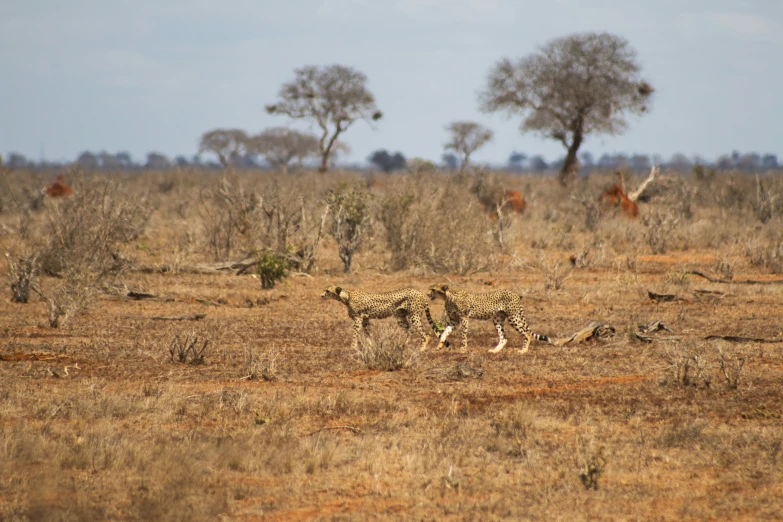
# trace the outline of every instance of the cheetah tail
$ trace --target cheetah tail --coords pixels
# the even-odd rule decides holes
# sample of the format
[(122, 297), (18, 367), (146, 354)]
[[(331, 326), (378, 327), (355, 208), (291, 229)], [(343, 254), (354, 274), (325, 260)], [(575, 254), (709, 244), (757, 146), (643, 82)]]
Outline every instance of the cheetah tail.
[(429, 307), (425, 307), (425, 314), (428, 321), (433, 331), (436, 331), (436, 327), (435, 323), (432, 318), (430, 312)]
[(548, 342), (548, 343), (551, 342), (549, 338), (547, 336), (538, 334), (536, 333), (532, 333), (532, 337), (537, 340), (539, 341)]

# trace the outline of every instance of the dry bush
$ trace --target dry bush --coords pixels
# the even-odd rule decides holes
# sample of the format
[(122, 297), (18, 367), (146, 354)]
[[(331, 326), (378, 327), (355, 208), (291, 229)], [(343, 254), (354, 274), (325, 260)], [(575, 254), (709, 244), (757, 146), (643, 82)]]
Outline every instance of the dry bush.
[(206, 235), (207, 245), (215, 260), (228, 260), (235, 251), (250, 252), (254, 247), (254, 239), (258, 234), (256, 230), (261, 224), (261, 199), (254, 187), (240, 179), (236, 173), (229, 172), (210, 188), (200, 191), (200, 212)]
[(750, 205), (753, 192), (752, 180), (748, 177), (744, 175), (739, 174), (733, 173), (723, 176), (716, 185), (715, 192), (715, 200), (718, 206), (722, 211), (731, 214), (740, 215), (745, 214)]
[(585, 488), (595, 490), (599, 489), (598, 481), (603, 473), (607, 463), (604, 453), (604, 447), (591, 440), (583, 450), (580, 459), (580, 470), (578, 474), (578, 478)]
[(208, 350), (212, 344), (212, 339), (203, 333), (199, 333), (194, 330), (186, 333), (175, 335), (169, 344), (168, 348), (168, 352), (171, 362), (177, 362), (195, 365), (203, 364), (209, 352)]
[(760, 175), (756, 174), (755, 178), (756, 186), (755, 198), (753, 202), (753, 208), (755, 217), (762, 223), (766, 223), (773, 219), (779, 213), (778, 208), (780, 206), (778, 189), (770, 188), (771, 183), (769, 181), (766, 186)]
[(731, 354), (721, 346), (718, 346), (718, 367), (725, 380), (727, 387), (732, 390), (737, 389), (741, 376), (747, 360), (747, 356), (735, 353)]
[(276, 348), (272, 348), (257, 350), (246, 345), (245, 350), (244, 379), (253, 380), (276, 381), (279, 377), (279, 370), (278, 366), (279, 352)]
[(783, 237), (771, 238), (767, 244), (759, 239), (748, 239), (745, 245), (746, 256), (751, 266), (763, 268), (774, 274), (778, 274), (783, 273)]
[(714, 256), (713, 271), (717, 276), (725, 280), (732, 280), (734, 275), (735, 265), (736, 264), (730, 252), (726, 252), (718, 250)]
[(28, 303), (31, 290), (34, 289), (39, 268), (38, 259), (39, 253), (25, 253), (18, 257), (13, 257), (6, 251), (7, 273), (9, 279), (11, 292), (12, 292), (11, 301), (18, 303)]
[(273, 248), (280, 254), (286, 256), (290, 267), (295, 270), (309, 273), (315, 267), (315, 257), (324, 235), (329, 208), (322, 196), (327, 189), (323, 176), (315, 177), (311, 175), (296, 176), (274, 177), (261, 187), (262, 197), (263, 223), (261, 229), (260, 244)]
[(441, 273), (453, 273), (465, 275), (488, 269), (494, 264), (495, 250), (491, 230), (492, 223), (480, 204), (470, 192), (466, 181), (450, 180), (446, 183), (438, 176), (402, 178), (387, 189), (380, 201), (377, 219), (384, 225), (386, 246), (390, 256), (390, 268), (397, 270), (416, 268)]
[(145, 229), (150, 213), (144, 198), (134, 197), (123, 192), (120, 186), (114, 182), (94, 180), (83, 177), (78, 179), (72, 197), (63, 201), (48, 201), (45, 209), (46, 221), (44, 232), (45, 244), (42, 248), (39, 257), (41, 271), (47, 275), (56, 276), (57, 280), (35, 286), (35, 291), (40, 294), (46, 304), (50, 326), (61, 327), (70, 317), (83, 311), (89, 306), (92, 297), (108, 277), (118, 275), (126, 267), (126, 262), (119, 253), (120, 246), (137, 238)]
[(326, 202), (332, 219), (328, 228), (328, 233), (336, 240), (339, 256), (344, 265), (344, 273), (351, 273), (353, 257), (362, 247), (366, 239), (372, 232), (373, 221), (370, 206), (372, 196), (363, 184), (357, 183), (352, 186), (341, 184), (327, 193)]
[(641, 222), (645, 229), (643, 233), (643, 237), (653, 254), (663, 254), (667, 252), (670, 243), (672, 239), (672, 234), (680, 219), (676, 218), (668, 212), (655, 210), (642, 217)]
[(689, 183), (683, 179), (677, 179), (670, 188), (668, 196), (664, 200), (666, 207), (672, 211), (677, 217), (679, 221), (689, 221), (693, 219), (694, 215), (694, 201), (697, 190)]
[(392, 371), (399, 370), (411, 366), (419, 355), (415, 352), (406, 356), (406, 346), (410, 335), (397, 325), (393, 326), (382, 323), (373, 328), (372, 336), (362, 337), (356, 352), (355, 357), (362, 365), (371, 370)]
[(701, 420), (688, 418), (688, 419), (677, 418), (667, 426), (663, 430), (656, 442), (659, 447), (666, 448), (689, 448), (700, 445), (704, 441), (705, 437), (704, 431), (708, 427), (707, 423)]
[(711, 384), (712, 376), (712, 367), (707, 360), (704, 349), (687, 346), (683, 344), (671, 344), (667, 343), (664, 349), (667, 362), (667, 368), (669, 375), (664, 376), (664, 384), (672, 383), (679, 386), (701, 386), (709, 388)]
[(46, 307), (48, 323), (53, 328), (58, 328), (65, 325), (71, 318), (87, 311), (97, 292), (96, 286), (98, 281), (94, 274), (78, 269), (69, 268), (62, 272), (61, 279), (49, 286), (44, 290), (36, 288), (36, 291), (44, 301)]
[(540, 252), (533, 265), (541, 272), (545, 282), (545, 289), (561, 290), (566, 282), (571, 276), (575, 267), (569, 262), (561, 260), (552, 260)]
[(92, 274), (97, 280), (118, 270), (121, 264), (117, 254), (120, 245), (137, 239), (145, 230), (151, 211), (144, 197), (126, 193), (120, 185), (111, 181), (103, 181), (96, 179), (80, 178), (74, 186), (75, 194), (67, 200), (47, 202), (46, 211), (47, 226), (46, 235), (47, 243), (40, 256), (42, 271), (48, 275), (59, 276), (66, 270), (80, 270)]
[(536, 418), (536, 413), (523, 405), (517, 404), (501, 411), (492, 418), (491, 422), (491, 426), (497, 436), (503, 437), (516, 440), (522, 440), (528, 438)]

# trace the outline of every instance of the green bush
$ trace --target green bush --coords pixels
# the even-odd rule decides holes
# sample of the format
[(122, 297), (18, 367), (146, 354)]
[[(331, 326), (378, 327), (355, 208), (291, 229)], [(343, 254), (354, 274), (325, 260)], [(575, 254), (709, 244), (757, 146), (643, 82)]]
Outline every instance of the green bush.
[(270, 289), (274, 288), (276, 284), (287, 276), (288, 268), (288, 264), (285, 258), (274, 251), (267, 249), (260, 257), (257, 266), (257, 273), (261, 279), (262, 283), (262, 288), (266, 289)]

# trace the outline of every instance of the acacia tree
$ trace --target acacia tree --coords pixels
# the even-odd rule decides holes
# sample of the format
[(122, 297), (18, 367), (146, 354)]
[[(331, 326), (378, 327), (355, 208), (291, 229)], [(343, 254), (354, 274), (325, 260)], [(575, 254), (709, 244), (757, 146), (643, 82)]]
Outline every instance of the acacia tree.
[(199, 146), (199, 153), (211, 152), (217, 155), (222, 165), (225, 167), (247, 150), (248, 136), (242, 129), (216, 129), (202, 134)]
[(451, 135), (451, 140), (444, 145), (445, 150), (452, 150), (460, 156), (461, 163), (460, 170), (463, 170), (468, 164), (472, 153), (493, 139), (493, 132), (480, 124), (473, 122), (462, 121), (452, 123), (446, 127)]
[(647, 111), (649, 101), (654, 90), (650, 84), (640, 78), (640, 68), (634, 51), (626, 39), (612, 34), (592, 32), (572, 35), (550, 41), (537, 52), (514, 62), (505, 58), (496, 63), (489, 73), (486, 88), (480, 95), (480, 109), (485, 112), (504, 112), (509, 115), (522, 114), (525, 118), (521, 126), (521, 132), (536, 132), (544, 137), (559, 140), (568, 151), (559, 175), (560, 182), (566, 185), (569, 172), (575, 171), (578, 150), (588, 134), (619, 134), (627, 127), (626, 114), (641, 115)]
[(257, 135), (248, 138), (247, 145), (248, 153), (261, 155), (275, 168), (286, 172), (293, 162), (298, 165), (308, 158), (318, 157), (319, 153), (318, 138), (314, 135), (283, 127), (268, 128)]
[(334, 150), (339, 136), (358, 120), (376, 121), (383, 116), (376, 106), (374, 97), (365, 86), (367, 79), (364, 74), (349, 67), (340, 65), (333, 65), (324, 67), (306, 66), (295, 70), (295, 79), (283, 85), (279, 92), (279, 101), (266, 107), (268, 114), (283, 114), (295, 119), (308, 119), (314, 121), (322, 131), (318, 144), (321, 157), (320, 173), (328, 170), (329, 159)]

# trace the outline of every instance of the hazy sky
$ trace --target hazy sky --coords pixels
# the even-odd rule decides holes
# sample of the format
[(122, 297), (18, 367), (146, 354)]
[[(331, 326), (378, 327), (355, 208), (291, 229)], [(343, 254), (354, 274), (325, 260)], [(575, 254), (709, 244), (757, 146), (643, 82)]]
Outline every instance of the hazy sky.
[(305, 65), (345, 64), (364, 72), (384, 117), (374, 128), (360, 121), (343, 138), (353, 149), (348, 161), (362, 161), (378, 147), (439, 161), (447, 138), (444, 126), (455, 120), (476, 120), (495, 130), (495, 140), (475, 155), (478, 161), (504, 162), (513, 150), (555, 159), (565, 153), (558, 143), (519, 133), (520, 119), (478, 113), (477, 95), (491, 66), (501, 57), (518, 58), (534, 51), (550, 39), (584, 31), (607, 31), (626, 37), (638, 53), (645, 78), (657, 89), (651, 113), (633, 122), (624, 136), (590, 136), (582, 147), (597, 156), (604, 152), (636, 152), (669, 156), (676, 152), (712, 158), (732, 150), (783, 153), (783, 0), (658, 0), (654, 2), (555, 0), (544, 2), (499, 0), (17, 0), (0, 2), (0, 153), (16, 151), (38, 160), (42, 149), (48, 160), (72, 160), (83, 150), (129, 151), (138, 162), (150, 151), (192, 156), (202, 132), (218, 127), (238, 127), (254, 133), (270, 126), (289, 125), (287, 118), (265, 114), (264, 105), (274, 101), (281, 84), (293, 78), (293, 69)]

